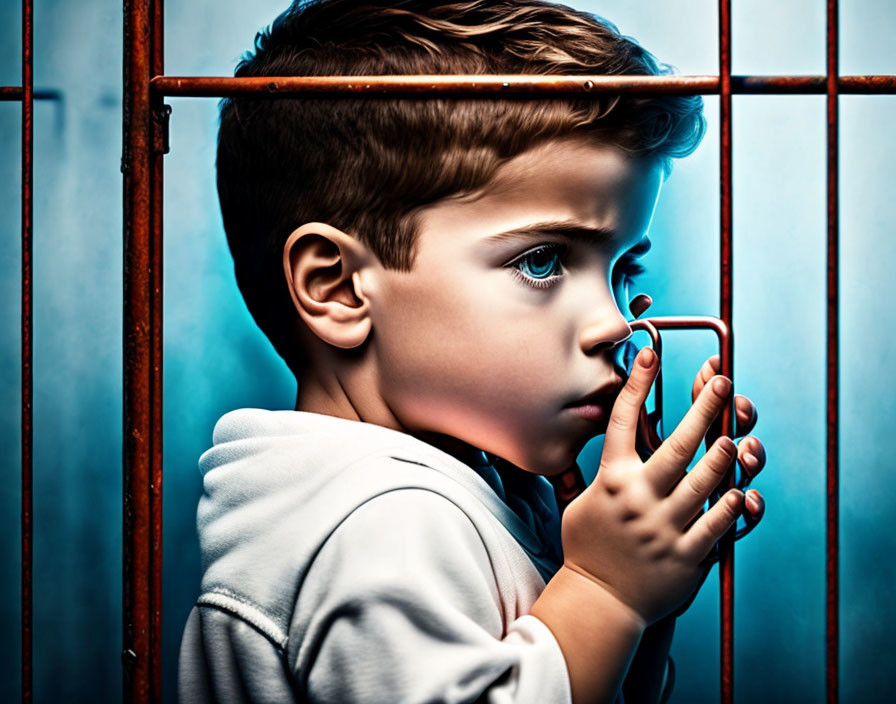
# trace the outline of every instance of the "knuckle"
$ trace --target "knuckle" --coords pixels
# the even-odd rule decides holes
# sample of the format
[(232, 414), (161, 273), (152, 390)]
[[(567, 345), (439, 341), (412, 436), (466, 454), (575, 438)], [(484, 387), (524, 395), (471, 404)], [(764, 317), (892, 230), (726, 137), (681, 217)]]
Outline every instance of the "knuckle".
[(722, 474), (727, 470), (738, 451), (737, 446), (728, 438), (723, 437), (718, 439), (714, 445), (708, 457), (709, 463), (713, 471)]
[(643, 515), (646, 508), (651, 503), (652, 497), (648, 488), (639, 483), (636, 483), (628, 487), (621, 505), (623, 513), (628, 514)]
[(624, 433), (628, 432), (632, 429), (633, 425), (627, 416), (619, 412), (615, 412), (610, 417), (608, 425), (609, 430), (611, 430), (615, 433)]
[(725, 401), (707, 386), (698, 400), (697, 409), (698, 416), (703, 425), (708, 427), (721, 410)]
[(667, 452), (672, 459), (682, 462), (688, 462), (692, 458), (693, 454), (678, 435), (673, 433), (664, 443), (667, 448)]
[(601, 480), (599, 484), (607, 495), (614, 496), (622, 491), (624, 487), (624, 483), (621, 476), (602, 465), (597, 475)]
[(659, 536), (658, 532), (654, 529), (646, 526), (642, 526), (635, 531), (637, 543), (642, 546), (653, 546), (658, 542)]
[(694, 497), (705, 501), (711, 490), (717, 483), (698, 469), (692, 469), (687, 476), (687, 485)]
[(726, 528), (730, 523), (727, 512), (722, 511), (709, 514), (707, 518), (707, 526), (709, 531), (712, 536), (720, 536), (724, 533)]
[(628, 406), (636, 406), (640, 401), (643, 394), (642, 390), (644, 385), (635, 379), (633, 374), (624, 388), (621, 390), (617, 399), (617, 403), (620, 402)]
[(673, 548), (669, 543), (664, 540), (658, 539), (656, 536), (646, 547), (647, 558), (654, 562), (664, 561), (674, 555)]
[(685, 483), (686, 487), (695, 498), (706, 498), (711, 487), (699, 471), (695, 469), (688, 473), (685, 479)]
[(720, 526), (722, 532), (736, 519), (740, 512), (740, 508), (743, 504), (743, 493), (730, 491), (722, 497), (719, 502), (723, 507), (719, 514)]

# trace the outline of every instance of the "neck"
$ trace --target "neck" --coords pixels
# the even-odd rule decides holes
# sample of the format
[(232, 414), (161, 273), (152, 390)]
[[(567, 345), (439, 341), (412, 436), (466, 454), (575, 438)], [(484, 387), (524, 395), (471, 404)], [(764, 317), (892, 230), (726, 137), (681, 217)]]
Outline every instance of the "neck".
[(339, 369), (334, 365), (326, 368), (326, 372), (322, 374), (314, 369), (307, 370), (298, 382), (295, 410), (320, 414), (379, 425), (392, 429), (406, 432), (378, 392), (375, 384), (371, 383), (364, 373), (363, 368)]

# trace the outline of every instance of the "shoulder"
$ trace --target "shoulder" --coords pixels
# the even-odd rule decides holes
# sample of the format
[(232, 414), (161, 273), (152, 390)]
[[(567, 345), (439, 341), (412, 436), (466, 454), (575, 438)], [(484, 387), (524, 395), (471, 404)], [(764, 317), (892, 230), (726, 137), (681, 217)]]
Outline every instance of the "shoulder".
[(495, 563), (503, 558), (491, 538), (484, 538), (468, 515), (444, 495), (424, 489), (394, 489), (374, 497), (355, 509), (328, 538), (314, 558), (298, 596), (296, 616), (309, 627), (326, 613), (365, 613), (369, 615), (396, 612), (424, 614), (432, 621), (451, 611), (463, 612), (500, 637), (503, 609)]
[(369, 498), (353, 510), (330, 535), (315, 559), (312, 570), (326, 564), (326, 574), (331, 577), (344, 571), (354, 573), (353, 582), (396, 581), (406, 585), (437, 579), (444, 586), (466, 583), (480, 575), (493, 585), (495, 567), (490, 554), (502, 538), (496, 532), (485, 510), (472, 503), (462, 506), (462, 497), (454, 497), (436, 488), (414, 486), (390, 488)]

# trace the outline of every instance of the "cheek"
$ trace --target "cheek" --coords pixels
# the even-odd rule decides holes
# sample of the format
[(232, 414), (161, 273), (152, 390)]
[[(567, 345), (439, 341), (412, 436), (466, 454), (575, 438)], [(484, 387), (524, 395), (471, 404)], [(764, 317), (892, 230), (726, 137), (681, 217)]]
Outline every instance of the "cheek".
[(534, 412), (563, 382), (561, 371), (565, 361), (560, 322), (547, 311), (516, 305), (506, 292), (484, 291), (487, 286), (452, 291), (436, 286), (408, 286), (394, 292), (402, 302), (400, 307), (392, 309), (389, 317), (374, 323), (374, 329), (380, 331), (376, 344), (384, 397), (417, 417), (424, 414), (515, 417)]

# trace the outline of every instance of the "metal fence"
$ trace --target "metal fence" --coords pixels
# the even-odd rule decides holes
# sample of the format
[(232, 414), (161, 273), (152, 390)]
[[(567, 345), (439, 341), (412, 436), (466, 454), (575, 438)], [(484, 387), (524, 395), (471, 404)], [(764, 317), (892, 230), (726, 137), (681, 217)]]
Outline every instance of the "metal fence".
[(0, 86), (0, 100), (21, 100), (22, 129), (21, 134), (21, 237), (22, 267), (21, 366), (21, 443), (22, 457), (21, 488), (21, 542), (22, 702), (32, 702), (32, 584), (33, 486), (32, 477), (33, 455), (33, 405), (32, 332), (33, 314), (32, 307), (33, 145), (33, 107), (34, 101), (33, 76), (33, 0), (22, 0), (22, 78), (20, 86)]
[[(220, 97), (237, 95), (354, 97), (415, 96), (498, 98), (508, 95), (588, 97), (608, 92), (702, 94), (719, 95), (721, 107), (720, 181), (720, 323), (730, 332), (733, 318), (732, 148), (732, 94), (825, 94), (827, 98), (827, 239), (826, 628), (826, 701), (838, 701), (839, 597), (838, 585), (839, 483), (839, 330), (838, 95), (843, 94), (896, 94), (896, 76), (838, 75), (838, 1), (827, 0), (826, 76), (731, 76), (731, 0), (719, 0), (719, 75), (671, 77), (615, 76), (407, 76), (234, 78), (165, 76), (163, 64), (163, 0), (124, 0), (123, 173), (124, 192), (123, 587), (123, 635), (124, 699), (135, 703), (161, 700), (162, 488), (162, 256), (163, 158), (168, 149), (168, 96)], [(22, 86), (0, 86), (0, 99), (22, 102), (22, 556), (22, 701), (32, 701), (32, 387), (32, 208), (33, 100), (42, 96), (33, 90), (33, 0), (23, 0)], [(720, 565), (721, 702), (729, 704), (734, 700), (734, 552), (731, 537), (723, 544)], [(722, 338), (722, 373), (733, 379), (733, 334)], [(723, 426), (730, 435), (730, 408)]]

